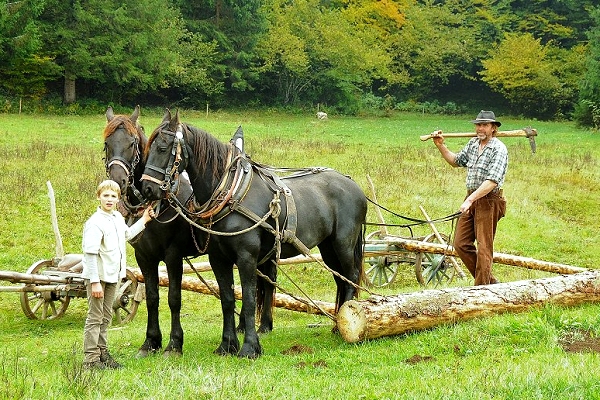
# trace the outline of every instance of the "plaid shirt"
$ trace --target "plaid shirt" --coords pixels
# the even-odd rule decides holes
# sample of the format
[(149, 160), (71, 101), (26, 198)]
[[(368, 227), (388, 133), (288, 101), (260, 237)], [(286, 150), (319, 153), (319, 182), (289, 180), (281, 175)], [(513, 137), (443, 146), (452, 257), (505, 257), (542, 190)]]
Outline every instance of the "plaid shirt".
[(502, 188), (508, 165), (508, 153), (506, 147), (497, 137), (492, 137), (479, 156), (479, 139), (475, 137), (469, 141), (461, 151), (456, 155), (455, 162), (458, 166), (467, 168), (466, 186), (469, 191), (476, 190), (486, 180), (490, 180), (496, 182), (498, 188)]

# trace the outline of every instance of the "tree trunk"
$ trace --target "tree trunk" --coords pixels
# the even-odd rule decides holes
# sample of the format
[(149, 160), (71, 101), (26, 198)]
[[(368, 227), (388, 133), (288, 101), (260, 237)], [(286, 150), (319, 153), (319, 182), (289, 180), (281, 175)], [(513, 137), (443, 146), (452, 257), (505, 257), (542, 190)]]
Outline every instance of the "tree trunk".
[(64, 104), (66, 105), (74, 103), (76, 100), (76, 91), (75, 78), (70, 78), (65, 75), (64, 88)]
[(438, 325), (456, 322), (508, 312), (521, 312), (546, 303), (571, 306), (589, 302), (596, 302), (600, 300), (600, 271), (588, 270), (580, 273), (534, 280), (528, 280), (491, 285), (432, 290), (382, 297), (376, 296), (363, 300), (352, 300), (343, 304), (337, 316), (337, 326), (344, 340), (350, 343), (430, 328)]
[[(274, 306), (287, 309), (293, 311), (305, 312), (315, 314), (322, 314), (327, 313), (331, 315), (335, 314), (335, 304), (327, 302), (308, 300), (298, 297), (295, 298), (285, 294), (275, 293)], [(217, 282), (213, 280), (204, 280), (206, 284), (198, 278), (182, 276), (182, 290), (186, 290), (204, 294), (214, 295), (218, 295), (219, 291)], [(163, 273), (159, 273), (159, 286), (168, 287), (169, 283), (167, 274)], [(139, 269), (130, 268), (138, 281), (143, 282), (144, 280), (143, 275)], [(239, 300), (243, 297), (241, 287), (235, 285), (234, 290), (235, 298)]]

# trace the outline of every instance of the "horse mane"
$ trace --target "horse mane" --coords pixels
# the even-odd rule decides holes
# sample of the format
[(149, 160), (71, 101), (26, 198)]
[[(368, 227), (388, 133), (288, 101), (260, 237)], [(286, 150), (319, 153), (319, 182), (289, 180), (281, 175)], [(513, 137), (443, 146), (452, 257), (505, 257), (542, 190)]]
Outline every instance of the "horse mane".
[(128, 133), (133, 136), (137, 136), (141, 143), (143, 129), (141, 125), (140, 126), (137, 120), (135, 126), (132, 122), (129, 116), (123, 115), (115, 115), (114, 118), (108, 121), (107, 125), (104, 130), (103, 135), (103, 139), (105, 140), (117, 130), (119, 126), (123, 125), (123, 126)]
[[(189, 143), (193, 143), (192, 149), (194, 157), (196, 158), (199, 168), (205, 170), (211, 168), (212, 179), (216, 180), (221, 178), (225, 170), (228, 155), (227, 144), (221, 142), (207, 132), (203, 130), (187, 124), (182, 123), (185, 140)], [(146, 160), (150, 147), (156, 136), (161, 133), (164, 129), (168, 129), (168, 121), (162, 123), (153, 131), (148, 140), (144, 154)], [(189, 139), (193, 134), (193, 140)]]

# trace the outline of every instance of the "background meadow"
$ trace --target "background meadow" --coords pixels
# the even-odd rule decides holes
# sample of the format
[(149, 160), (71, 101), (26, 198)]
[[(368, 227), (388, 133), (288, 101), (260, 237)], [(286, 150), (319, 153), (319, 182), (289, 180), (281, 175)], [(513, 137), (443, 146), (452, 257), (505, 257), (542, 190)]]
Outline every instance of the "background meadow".
[[(350, 345), (331, 332), (332, 322), (324, 317), (276, 309), (274, 332), (261, 337), (264, 355), (255, 361), (212, 355), (220, 339), (221, 317), (218, 299), (186, 291), (182, 311), (185, 334), (184, 355), (181, 359), (164, 359), (160, 356), (139, 360), (134, 357), (145, 336), (145, 302), (132, 323), (112, 328), (109, 340), (114, 353), (127, 368), (95, 375), (80, 369), (82, 334), (86, 308), (85, 299), (73, 299), (64, 317), (55, 321), (31, 321), (21, 311), (17, 294), (0, 292), (0, 345), (5, 349), (0, 356), (0, 398), (132, 398), (157, 399), (178, 397), (221, 398), (383, 399), (388, 398), (597, 398), (600, 369), (597, 353), (566, 353), (560, 344), (582, 332), (594, 336), (600, 332), (600, 306), (592, 304), (569, 308), (550, 305), (518, 315), (505, 315), (438, 327), (431, 330)], [(421, 142), (418, 137), (438, 129), (448, 132), (472, 132), (471, 115), (455, 116), (408, 114), (367, 118), (331, 116), (323, 122), (310, 115), (293, 115), (274, 111), (202, 112), (180, 110), (183, 121), (207, 130), (222, 141), (228, 141), (240, 124), (244, 129), (246, 151), (258, 162), (283, 167), (328, 166), (352, 176), (371, 198), (367, 175), (373, 180), (379, 203), (401, 215), (422, 219), (419, 204), (434, 218), (445, 216), (457, 210), (464, 196), (464, 170), (448, 167), (431, 141)], [(35, 261), (54, 257), (55, 241), (51, 226), (46, 180), (54, 186), (60, 228), (65, 252), (80, 253), (82, 224), (96, 207), (95, 187), (105, 176), (101, 135), (106, 121), (104, 116), (0, 115), (0, 180), (3, 211), (0, 215), (0, 270), (25, 271)], [(510, 163), (504, 191), (508, 202), (507, 216), (500, 221), (495, 251), (596, 269), (600, 239), (598, 232), (600, 217), (600, 136), (567, 123), (545, 122), (498, 116), (506, 130), (532, 126), (538, 130), (537, 153), (532, 155), (526, 138), (503, 138), (509, 150)], [(334, 301), (334, 283), (330, 274), (314, 263), (286, 267), (286, 272), (316, 300)], [(420, 290), (410, 265), (405, 265), (394, 284), (376, 291), (384, 295)], [(495, 264), (496, 275), (503, 281), (537, 278), (548, 274)], [(162, 110), (142, 110), (142, 122), (148, 136), (162, 119)], [(161, 325), (166, 344), (170, 326), (165, 289), (161, 289)], [(390, 228), (391, 233), (405, 237), (429, 235), (429, 226), (416, 226), (412, 231), (398, 227)], [(445, 144), (456, 152), (468, 139), (447, 139)], [(384, 212), (387, 224), (406, 224), (405, 220)], [(452, 222), (437, 225), (441, 233), (452, 234)], [(296, 293), (290, 282), (280, 274), (281, 285)], [(379, 222), (370, 204), (368, 222)], [(448, 286), (473, 284), (467, 280), (450, 282)], [(128, 264), (136, 267), (131, 247)], [(115, 112), (130, 114), (133, 109), (119, 109)]]

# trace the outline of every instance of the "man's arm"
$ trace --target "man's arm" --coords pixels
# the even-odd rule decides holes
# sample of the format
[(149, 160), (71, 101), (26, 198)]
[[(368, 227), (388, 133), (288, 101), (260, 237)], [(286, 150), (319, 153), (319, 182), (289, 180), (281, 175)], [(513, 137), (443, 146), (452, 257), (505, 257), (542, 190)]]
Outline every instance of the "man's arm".
[(459, 209), (460, 212), (464, 212), (468, 210), (471, 206), (473, 202), (480, 198), (485, 196), (495, 188), (497, 187), (497, 183), (493, 181), (489, 180), (485, 180), (477, 189), (466, 198), (462, 204)]
[(454, 167), (458, 167), (455, 161), (456, 159), (456, 154), (451, 151), (445, 146), (442, 131), (439, 130), (434, 132), (435, 136), (432, 136), (432, 139), (437, 148), (440, 152), (442, 156), (450, 166)]

